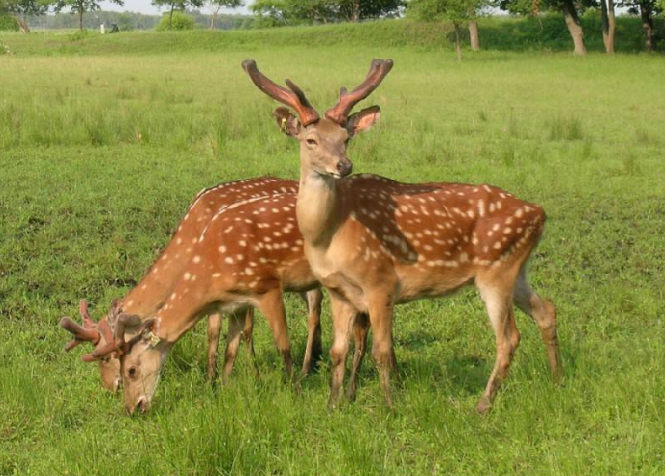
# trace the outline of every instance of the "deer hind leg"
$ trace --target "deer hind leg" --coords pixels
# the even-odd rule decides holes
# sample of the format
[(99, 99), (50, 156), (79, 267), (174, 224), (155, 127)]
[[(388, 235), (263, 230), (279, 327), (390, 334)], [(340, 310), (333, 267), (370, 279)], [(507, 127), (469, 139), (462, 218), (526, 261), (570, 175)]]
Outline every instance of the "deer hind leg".
[(244, 311), (233, 312), (229, 317), (229, 321), (227, 339), (225, 354), (223, 376), (223, 383), (226, 384), (232, 372), (235, 360), (237, 356), (240, 344), (241, 337), (245, 319)]
[(355, 310), (350, 304), (331, 293), (330, 297), (331, 301), (333, 328), (333, 342), (330, 350), (330, 354), (332, 362), (332, 377), (331, 390), (328, 403), (330, 407), (336, 406), (339, 401), (343, 384), (347, 355), (348, 357), (350, 327), (355, 314)]
[(275, 289), (264, 294), (258, 302), (257, 307), (265, 317), (272, 331), (277, 351), (283, 358), (286, 376), (288, 380), (291, 380), (292, 374), (292, 364), (286, 319), (285, 309), (281, 290)]
[(218, 351), (222, 317), (220, 312), (215, 312), (210, 314), (208, 319), (207, 336), (208, 350), (207, 348), (208, 358), (207, 377), (210, 382), (215, 382), (218, 377), (218, 371), (217, 367), (218, 359)]
[(353, 324), (354, 350), (353, 365), (350, 379), (346, 394), (347, 398), (351, 401), (354, 401), (355, 399), (360, 368), (366, 351), (367, 334), (368, 334), (370, 324), (368, 315), (364, 313), (359, 313), (355, 316)]
[(554, 305), (551, 301), (540, 298), (531, 288), (527, 279), (526, 269), (524, 266), (520, 271), (515, 285), (514, 296), (515, 305), (521, 310), (527, 314), (535, 321), (539, 328), (547, 353), (552, 376), (556, 382), (561, 378), (562, 372), (562, 367), (557, 332), (556, 314)]
[[(505, 276), (499, 276), (492, 279), (476, 283), (485, 304), (496, 338), (497, 354), (495, 364), (485, 389), (476, 408), (479, 413), (486, 413), (490, 408), (502, 381), (507, 377), (513, 355), (519, 344), (520, 336), (516, 326), (512, 307), (512, 285), (506, 285)], [(512, 284), (512, 280), (507, 281)]]
[(302, 369), (302, 375), (309, 375), (316, 364), (321, 358), (322, 353), (321, 330), (320, 320), (321, 312), (321, 306), (323, 295), (320, 289), (316, 289), (299, 295), (306, 301), (308, 308), (308, 336), (306, 349)]

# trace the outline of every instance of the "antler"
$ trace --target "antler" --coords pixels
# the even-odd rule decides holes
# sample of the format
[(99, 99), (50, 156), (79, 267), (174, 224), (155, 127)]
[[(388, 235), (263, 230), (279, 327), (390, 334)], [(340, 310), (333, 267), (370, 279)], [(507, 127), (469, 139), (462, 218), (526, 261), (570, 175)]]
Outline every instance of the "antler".
[[(154, 319), (150, 319), (146, 321), (142, 322), (139, 316), (122, 313), (118, 316), (114, 334), (107, 339), (107, 343), (93, 351), (92, 353), (82, 356), (82, 360), (86, 362), (91, 362), (104, 357), (112, 353), (116, 352), (120, 355), (127, 353), (131, 348), (140, 338), (142, 331), (147, 327), (152, 325)], [(125, 331), (126, 327), (136, 327), (139, 326), (138, 332), (129, 342), (125, 341)]]
[(380, 84), (383, 79), (390, 71), (394, 62), (390, 59), (384, 60), (374, 59), (371, 64), (370, 69), (364, 82), (350, 93), (343, 86), (340, 90), (340, 97), (339, 102), (325, 113), (326, 117), (343, 126), (347, 123), (348, 116), (356, 104), (370, 95)]
[(68, 317), (63, 317), (60, 323), (60, 326), (74, 335), (74, 339), (67, 344), (65, 348), (67, 352), (84, 342), (91, 342), (94, 346), (100, 341), (100, 334), (97, 329), (97, 325), (88, 312), (86, 300), (81, 300), (79, 304), (79, 311), (82, 318), (83, 326), (80, 326)]
[(262, 74), (258, 69), (256, 62), (253, 60), (244, 60), (242, 66), (257, 87), (267, 95), (295, 110), (299, 117), (300, 121), (303, 126), (307, 126), (315, 122), (319, 119), (319, 115), (309, 102), (306, 97), (303, 91), (289, 80), (285, 80), (290, 91), (276, 84)]

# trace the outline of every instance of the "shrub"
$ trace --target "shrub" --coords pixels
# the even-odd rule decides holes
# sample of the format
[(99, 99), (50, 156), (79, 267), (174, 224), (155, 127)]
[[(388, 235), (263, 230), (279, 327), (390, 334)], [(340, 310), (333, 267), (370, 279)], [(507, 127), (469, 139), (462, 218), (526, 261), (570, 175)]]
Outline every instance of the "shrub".
[[(184, 13), (175, 11), (177, 12), (173, 12), (171, 26), (171, 30), (175, 31), (192, 30), (194, 27), (194, 21), (192, 17)], [(169, 15), (165, 14), (160, 21), (156, 29), (158, 31), (169, 31)]]
[(9, 15), (4, 14), (0, 14), (0, 31), (18, 31), (18, 26), (15, 20)]

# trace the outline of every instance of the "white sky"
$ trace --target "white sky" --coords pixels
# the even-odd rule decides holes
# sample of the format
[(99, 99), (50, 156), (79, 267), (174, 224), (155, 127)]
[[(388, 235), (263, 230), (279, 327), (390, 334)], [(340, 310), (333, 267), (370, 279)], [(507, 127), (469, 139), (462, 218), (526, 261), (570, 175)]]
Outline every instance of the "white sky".
[[(120, 6), (103, 0), (100, 4), (103, 10), (112, 11), (126, 11), (157, 15), (161, 13), (158, 7), (156, 7), (151, 4), (151, 0), (124, 0), (124, 6)], [(222, 10), (225, 12), (232, 13), (232, 12), (245, 14), (249, 14), (247, 7), (241, 7), (234, 10), (226, 9)], [(245, 4), (253, 3), (251, 1), (245, 0)], [(200, 9), (204, 12), (209, 11), (205, 8)]]

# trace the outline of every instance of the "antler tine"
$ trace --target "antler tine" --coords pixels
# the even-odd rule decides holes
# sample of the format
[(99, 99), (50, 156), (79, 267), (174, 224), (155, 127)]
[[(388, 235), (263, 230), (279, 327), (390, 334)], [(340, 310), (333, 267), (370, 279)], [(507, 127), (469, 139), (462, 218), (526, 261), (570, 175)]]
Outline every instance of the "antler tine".
[(245, 60), (242, 64), (243, 68), (257, 87), (266, 94), (276, 100), (286, 105), (296, 111), (303, 126), (309, 125), (315, 122), (319, 119), (319, 115), (309, 102), (301, 89), (290, 81), (285, 81), (290, 90), (278, 85), (269, 79), (260, 72), (254, 60)]
[(96, 326), (96, 322), (90, 317), (88, 310), (88, 304), (86, 300), (82, 299), (79, 303), (79, 312), (82, 318), (83, 326), (85, 328), (91, 328)]
[(69, 351), (78, 345), (84, 342), (90, 342), (95, 346), (99, 341), (100, 335), (95, 327), (82, 327), (68, 317), (63, 317), (60, 322), (60, 326), (74, 335), (74, 340), (70, 341), (65, 347), (65, 351)]
[(356, 104), (370, 95), (380, 84), (385, 76), (389, 73), (393, 66), (393, 61), (390, 59), (384, 60), (374, 59), (371, 64), (369, 71), (364, 82), (348, 94), (346, 88), (341, 88), (340, 93), (340, 99), (336, 105), (325, 113), (326, 117), (341, 125), (345, 125), (349, 115), (353, 108)]

